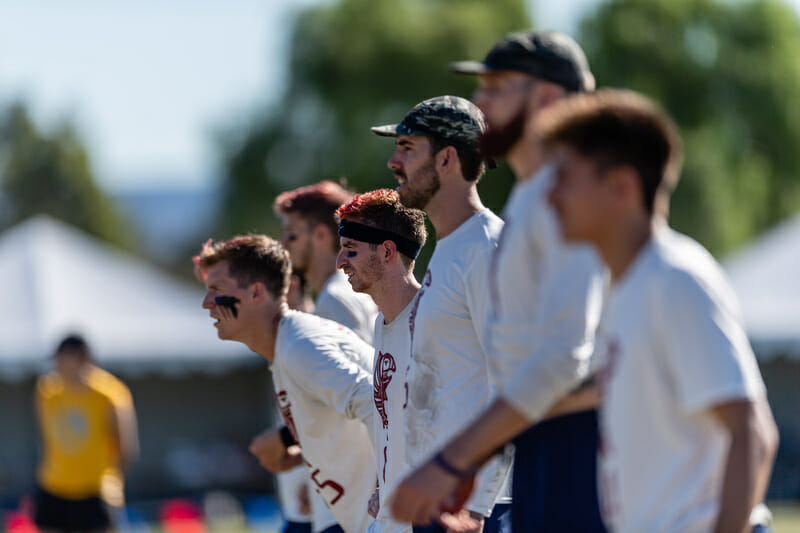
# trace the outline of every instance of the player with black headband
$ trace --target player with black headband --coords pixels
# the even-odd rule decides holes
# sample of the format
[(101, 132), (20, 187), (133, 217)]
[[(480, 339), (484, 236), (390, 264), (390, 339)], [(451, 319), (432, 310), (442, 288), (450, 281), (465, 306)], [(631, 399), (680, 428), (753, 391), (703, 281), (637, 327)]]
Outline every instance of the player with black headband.
[(426, 239), (424, 216), (420, 210), (404, 207), (395, 191), (383, 189), (359, 195), (338, 209), (341, 250), (337, 259), (337, 267), (343, 270), (355, 290), (371, 295), (380, 310), (375, 326), (375, 350), (373, 382), (375, 412), (373, 419), (373, 441), (375, 445), (378, 477), (378, 491), (376, 519), (369, 529), (370, 533), (410, 533), (412, 524), (393, 521), (384, 502), (398, 480), (409, 471), (410, 458), (406, 456), (405, 434), (406, 376), (410, 362), (410, 335), (408, 323), (414, 297), (420, 286), (413, 273), (415, 260)]
[[(338, 523), (324, 530), (329, 533), (343, 530), (347, 533), (364, 533), (370, 521), (367, 512), (367, 504), (376, 484), (375, 459), (370, 438), (373, 412), (372, 369), (373, 348), (358, 337), (352, 330), (332, 321), (288, 308), (286, 299), (291, 268), (288, 253), (279, 243), (263, 235), (248, 235), (217, 243), (207, 242), (196, 259), (197, 271), (208, 287), (202, 306), (209, 311), (220, 338), (242, 342), (269, 361), (278, 405), (286, 425), (282, 430), (272, 432), (264, 440), (259, 457), (263, 465), (273, 472), (283, 471), (303, 463), (308, 466), (310, 483), (326, 502)], [(220, 295), (235, 299), (236, 314), (227, 306), (216, 303)]]
[[(411, 363), (407, 378), (408, 400), (405, 415), (406, 453), (414, 466), (432, 455), (489, 403), (494, 393), (494, 384), (489, 372), (490, 356), (485, 336), (490, 296), (488, 290), (489, 262), (502, 226), (502, 221), (481, 203), (476, 184), (485, 171), (485, 161), (478, 151), (477, 140), (485, 129), (484, 117), (477, 107), (466, 99), (453, 96), (444, 96), (423, 101), (408, 112), (400, 123), (372, 128), (374, 133), (395, 138), (396, 149), (387, 163), (399, 183), (397, 191), (404, 206), (425, 210), (436, 232), (437, 244), (409, 315), (411, 342)], [(495, 519), (509, 511), (505, 492), (509, 462), (500, 457), (482, 470), (477, 479), (475, 491), (465, 507), (477, 519), (476, 530), (481, 527), (483, 518), (491, 516), (498, 501)], [(405, 518), (419, 527), (431, 523), (430, 516)], [(487, 520), (487, 530), (497, 527), (497, 521)], [(508, 524), (500, 519), (500, 527)]]

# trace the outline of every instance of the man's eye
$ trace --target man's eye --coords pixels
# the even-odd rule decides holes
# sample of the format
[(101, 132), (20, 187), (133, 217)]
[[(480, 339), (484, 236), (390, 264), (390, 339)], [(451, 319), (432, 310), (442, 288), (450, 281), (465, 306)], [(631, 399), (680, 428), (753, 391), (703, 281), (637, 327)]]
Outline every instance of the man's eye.
[(352, 258), (357, 256), (357, 252), (354, 250), (347, 250), (346, 256), (349, 258)]
[(286, 240), (290, 242), (297, 240), (297, 235), (295, 234), (287, 234), (286, 236)]

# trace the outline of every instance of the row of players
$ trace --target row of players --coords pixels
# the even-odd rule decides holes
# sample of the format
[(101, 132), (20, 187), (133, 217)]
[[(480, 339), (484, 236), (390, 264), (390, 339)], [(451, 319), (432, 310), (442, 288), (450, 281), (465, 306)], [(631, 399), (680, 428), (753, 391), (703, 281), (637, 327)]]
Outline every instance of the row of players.
[[(208, 290), (204, 300), (221, 338), (241, 341), (270, 362), (277, 398), (286, 426), (258, 437), (252, 447), (264, 466), (277, 473), (305, 463), (311, 484), (333, 515), (315, 508), (314, 532), (341, 529), (348, 533), (422, 530), (683, 532), (756, 530), (763, 527), (763, 500), (778, 440), (759, 371), (741, 324), (734, 297), (717, 263), (699, 244), (667, 227), (668, 199), (681, 171), (681, 142), (672, 121), (645, 97), (626, 90), (596, 90), (583, 50), (563, 33), (540, 32), (507, 34), (481, 62), (456, 62), (451, 69), (479, 76), (474, 102), (448, 95), (419, 103), (397, 124), (372, 128), (374, 133), (395, 138), (395, 150), (387, 163), (400, 186), (351, 197), (330, 181), (283, 194), (275, 202), (285, 224), (282, 244), (259, 234), (206, 243), (195, 261)], [(476, 186), (490, 158), (504, 157), (518, 179), (502, 220), (482, 205)], [(286, 298), (292, 265), (319, 295), (315, 316), (289, 309)], [(421, 284), (413, 275), (414, 262), (426, 239), (423, 211), (436, 231), (437, 244)], [(370, 303), (353, 295), (336, 269), (342, 269), (354, 291), (370, 296), (380, 311), (373, 332), (368, 327)], [(515, 442), (512, 464), (506, 442)]]

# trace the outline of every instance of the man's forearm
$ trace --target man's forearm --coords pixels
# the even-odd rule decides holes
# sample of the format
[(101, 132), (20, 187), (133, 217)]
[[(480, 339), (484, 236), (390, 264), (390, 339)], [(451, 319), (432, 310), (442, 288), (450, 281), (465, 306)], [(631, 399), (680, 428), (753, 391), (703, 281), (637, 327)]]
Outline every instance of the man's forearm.
[(532, 424), (530, 421), (501, 398), (497, 398), (479, 418), (456, 436), (442, 451), (443, 456), (453, 465), (459, 469), (466, 471), (476, 469), (492, 456), (497, 449), (507, 443)]

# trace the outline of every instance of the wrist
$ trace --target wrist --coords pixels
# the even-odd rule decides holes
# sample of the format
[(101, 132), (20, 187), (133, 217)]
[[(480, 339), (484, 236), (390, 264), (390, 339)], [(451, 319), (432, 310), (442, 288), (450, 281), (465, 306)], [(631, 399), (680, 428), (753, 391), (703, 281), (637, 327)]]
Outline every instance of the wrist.
[(291, 431), (287, 426), (282, 426), (279, 430), (280, 439), (285, 448), (298, 444), (297, 440)]
[(432, 459), (432, 463), (436, 465), (450, 475), (459, 479), (468, 477), (474, 474), (474, 469), (469, 467), (465, 468), (461, 467), (444, 456), (444, 452), (438, 452)]

